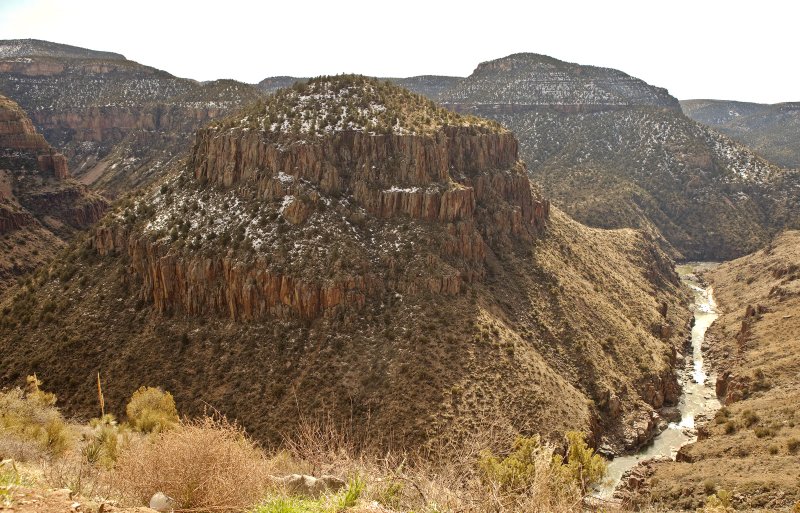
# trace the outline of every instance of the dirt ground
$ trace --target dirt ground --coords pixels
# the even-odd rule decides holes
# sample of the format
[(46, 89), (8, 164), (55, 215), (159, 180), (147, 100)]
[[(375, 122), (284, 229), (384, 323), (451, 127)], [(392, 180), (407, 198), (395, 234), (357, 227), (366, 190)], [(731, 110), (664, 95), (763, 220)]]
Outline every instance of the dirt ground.
[(46, 489), (20, 486), (11, 488), (10, 498), (7, 502), (0, 501), (0, 511), (4, 512), (25, 513), (156, 513), (155, 510), (147, 508), (119, 508), (107, 502), (96, 502), (75, 496), (67, 489)]

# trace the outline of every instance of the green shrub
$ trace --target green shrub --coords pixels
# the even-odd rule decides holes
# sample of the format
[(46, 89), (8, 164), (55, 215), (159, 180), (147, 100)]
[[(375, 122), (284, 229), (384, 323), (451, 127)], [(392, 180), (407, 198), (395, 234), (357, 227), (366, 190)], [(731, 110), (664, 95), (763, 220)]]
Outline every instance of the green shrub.
[[(56, 395), (40, 390), (41, 382), (34, 376), (28, 377), (27, 385), (25, 390), (17, 388), (0, 393), (0, 439), (4, 439), (5, 447), (11, 446), (11, 441), (17, 441), (22, 447), (25, 443), (32, 444), (42, 451), (50, 455), (55, 456), (63, 454), (67, 450), (69, 439), (69, 431), (61, 414), (55, 406)], [(14, 457), (20, 459), (17, 454), (7, 454), (0, 457)]]
[(361, 496), (366, 486), (365, 481), (360, 476), (356, 476), (349, 481), (348, 486), (344, 492), (338, 495), (335, 506), (335, 510), (338, 511), (344, 510), (355, 506), (358, 500)]
[(577, 484), (584, 493), (593, 486), (601, 482), (606, 473), (607, 467), (606, 461), (600, 456), (594, 453), (594, 450), (590, 448), (586, 442), (584, 433), (574, 431), (565, 433), (568, 443), (567, 457), (564, 463), (559, 455), (555, 457), (556, 463), (562, 463), (561, 469), (567, 477)]
[(482, 451), (479, 460), (479, 468), (483, 474), (484, 479), (498, 484), (502, 491), (522, 491), (532, 483), (536, 476), (537, 464), (541, 466), (543, 459), (539, 456), (547, 449), (541, 444), (539, 435), (531, 437), (518, 437), (515, 441), (511, 453), (501, 460), (488, 450)]
[(320, 501), (302, 499), (290, 497), (281, 497), (269, 500), (250, 511), (250, 513), (324, 513), (323, 506)]
[(173, 396), (169, 393), (157, 388), (149, 387), (140, 387), (132, 396), (126, 407), (126, 412), (129, 422), (133, 429), (145, 433), (163, 432), (178, 425), (179, 419)]
[(703, 508), (698, 510), (698, 513), (731, 513), (735, 511), (731, 505), (731, 498), (732, 494), (728, 491), (720, 488), (715, 494), (709, 496), (706, 500), (706, 502)]
[(20, 475), (13, 460), (2, 460), (0, 463), (0, 510), (3, 506), (10, 507), (11, 505), (11, 495), (15, 486), (21, 484)]
[(99, 419), (92, 419), (89, 424), (95, 429), (89, 441), (82, 450), (82, 453), (87, 462), (93, 464), (98, 464), (107, 468), (111, 468), (117, 459), (120, 446), (120, 438), (125, 435), (125, 431), (121, 429), (112, 415), (107, 414)]
[(345, 511), (356, 506), (359, 499), (365, 491), (366, 482), (358, 475), (350, 480), (347, 488), (331, 496), (324, 496), (318, 499), (303, 499), (295, 497), (273, 497), (265, 501), (253, 509), (249, 513), (336, 513)]
[[(506, 490), (520, 490), (525, 488), (535, 479), (537, 471), (542, 468), (542, 459), (538, 456), (550, 451), (547, 447), (542, 445), (538, 436), (527, 438), (517, 438), (511, 454), (502, 460), (487, 452), (481, 454), (480, 467), (486, 477), (498, 483)], [(584, 492), (602, 480), (605, 475), (607, 466), (605, 460), (594, 452), (585, 441), (585, 434), (578, 432), (567, 432), (566, 436), (568, 444), (566, 458), (560, 455), (554, 455), (547, 465), (558, 472), (565, 480), (574, 483)]]

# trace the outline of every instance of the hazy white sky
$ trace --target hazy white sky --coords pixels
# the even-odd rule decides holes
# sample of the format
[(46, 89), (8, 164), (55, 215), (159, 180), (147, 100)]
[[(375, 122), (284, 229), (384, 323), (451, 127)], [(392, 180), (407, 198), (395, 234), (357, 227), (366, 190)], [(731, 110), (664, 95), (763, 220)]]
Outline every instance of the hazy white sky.
[(305, 76), (351, 72), (382, 76), (433, 74), (467, 76), (478, 63), (522, 51), (541, 53), (568, 61), (616, 68), (670, 90), (678, 98), (716, 98), (763, 102), (800, 101), (800, 70), (797, 53), (800, 5), (785, 0), (737, 1), (697, 0), (645, 1), (506, 0), (445, 2), (433, 0), (360, 1), (352, 0), (288, 0), (282, 1), (204, 0), (0, 0), (0, 39), (35, 38), (121, 53), (130, 59), (193, 79), (233, 78), (252, 83), (273, 75)]

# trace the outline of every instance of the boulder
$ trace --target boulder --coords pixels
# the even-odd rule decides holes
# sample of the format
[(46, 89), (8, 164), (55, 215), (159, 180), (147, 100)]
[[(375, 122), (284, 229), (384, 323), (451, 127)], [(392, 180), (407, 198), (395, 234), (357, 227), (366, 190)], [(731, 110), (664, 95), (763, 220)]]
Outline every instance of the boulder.
[(151, 498), (149, 504), (149, 508), (162, 513), (167, 513), (173, 511), (177, 505), (176, 501), (165, 494), (161, 492), (156, 492)]
[(271, 478), (274, 484), (284, 487), (289, 494), (316, 498), (326, 493), (334, 493), (346, 486), (345, 481), (334, 476), (328, 475), (323, 475), (317, 478), (309, 475), (295, 474), (284, 476)]

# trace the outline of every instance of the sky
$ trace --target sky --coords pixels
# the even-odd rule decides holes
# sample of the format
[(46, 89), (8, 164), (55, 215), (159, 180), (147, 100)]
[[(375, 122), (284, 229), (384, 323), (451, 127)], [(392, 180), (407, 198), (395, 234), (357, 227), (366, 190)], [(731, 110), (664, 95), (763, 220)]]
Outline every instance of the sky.
[(433, 0), (358, 1), (354, 0), (287, 0), (283, 1), (203, 0), (0, 0), (0, 39), (34, 38), (124, 54), (127, 58), (185, 77), (200, 80), (227, 78), (253, 83), (274, 75), (310, 76), (345, 72), (397, 77), (427, 74), (466, 76), (481, 62), (520, 52), (542, 53), (566, 61), (615, 68), (667, 89), (679, 99), (708, 98), (762, 102), (800, 101), (797, 28), (800, 3), (772, 0), (749, 2), (705, 0), (648, 1), (506, 0), (448, 2)]

